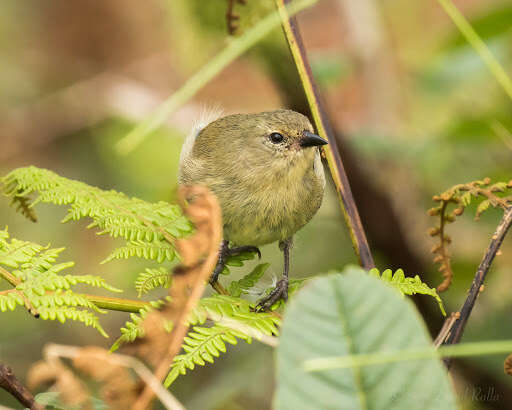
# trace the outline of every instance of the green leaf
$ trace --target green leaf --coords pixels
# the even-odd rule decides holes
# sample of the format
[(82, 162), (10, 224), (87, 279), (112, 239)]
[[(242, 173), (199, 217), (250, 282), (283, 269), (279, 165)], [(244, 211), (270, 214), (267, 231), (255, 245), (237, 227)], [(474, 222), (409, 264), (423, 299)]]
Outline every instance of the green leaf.
[(264, 274), (270, 265), (269, 263), (266, 263), (258, 265), (249, 273), (239, 280), (231, 282), (228, 288), (228, 291), (230, 295), (235, 297), (239, 297), (243, 294), (247, 294), (247, 291), (256, 285), (256, 284), (261, 278)]
[[(121, 292), (121, 290), (109, 285), (102, 277), (90, 275), (77, 275), (63, 274), (66, 270), (74, 266), (74, 262), (57, 263), (57, 259), (64, 248), (54, 248), (44, 247), (38, 244), (9, 237), (7, 230), (0, 230), (0, 265), (11, 269), (12, 273), (8, 271), (15, 279), (8, 280), (15, 288), (0, 296), (0, 311), (13, 310), (20, 306), (30, 309), (34, 308), (42, 320), (57, 320), (63, 324), (68, 320), (78, 321), (99, 331), (103, 336), (108, 337), (106, 333), (99, 323), (97, 313), (106, 313), (81, 294), (75, 292), (73, 288), (78, 284), (84, 284), (95, 287), (100, 287), (112, 292)], [(10, 278), (4, 273), (0, 272), (0, 277)]]
[(250, 337), (241, 332), (218, 324), (215, 324), (210, 328), (195, 326), (185, 339), (184, 350), (187, 353), (175, 356), (171, 369), (164, 383), (165, 387), (169, 387), (180, 374), (185, 374), (188, 369), (192, 370), (196, 365), (203, 366), (208, 362), (213, 363), (213, 356), (217, 357), (226, 351), (225, 342), (233, 345), (237, 344), (237, 337), (250, 342)]
[(279, 346), (277, 350), (277, 388), (273, 406), (278, 410), (353, 409), (380, 409), (407, 410), (420, 408), (426, 410), (450, 410), (456, 408), (456, 402), (446, 370), (438, 359), (382, 364), (369, 367), (334, 369), (318, 372), (305, 372), (304, 361), (329, 356), (351, 356), (360, 354), (396, 352), (405, 349), (433, 349), (426, 327), (411, 301), (401, 297), (381, 281), (359, 268), (352, 267), (345, 270), (343, 275), (333, 274), (312, 280), (290, 301), (284, 318)]
[(368, 272), (370, 276), (373, 276), (379, 278), (399, 291), (403, 295), (423, 294), (431, 296), (435, 298), (443, 315), (447, 316), (442, 301), (435, 288), (430, 288), (427, 284), (423, 283), (418, 275), (414, 277), (405, 277), (403, 270), (399, 268), (393, 275), (391, 269), (386, 269), (381, 275), (378, 269), (374, 268)]
[(139, 274), (135, 282), (135, 289), (137, 290), (139, 297), (148, 292), (158, 287), (168, 288), (171, 283), (171, 275), (168, 269), (163, 267), (158, 268), (148, 268), (143, 272)]

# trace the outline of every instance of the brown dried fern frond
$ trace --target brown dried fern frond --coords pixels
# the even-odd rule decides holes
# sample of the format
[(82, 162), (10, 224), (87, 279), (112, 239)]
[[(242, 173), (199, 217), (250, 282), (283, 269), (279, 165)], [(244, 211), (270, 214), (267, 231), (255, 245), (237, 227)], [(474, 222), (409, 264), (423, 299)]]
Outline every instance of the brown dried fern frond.
[[(448, 289), (452, 281), (454, 274), (451, 265), (451, 255), (447, 248), (452, 240), (450, 236), (446, 234), (446, 225), (455, 221), (457, 217), (463, 214), (466, 207), (475, 199), (480, 201), (475, 214), (475, 220), (479, 219), (483, 212), (491, 207), (505, 210), (512, 205), (512, 195), (506, 195), (512, 187), (512, 180), (508, 182), (499, 182), (492, 184), (490, 178), (486, 178), (482, 180), (473, 181), (468, 183), (455, 185), (439, 195), (434, 196), (433, 200), (439, 203), (439, 205), (430, 209), (428, 215), (439, 217), (439, 224), (429, 229), (429, 235), (438, 238), (438, 242), (432, 247), (431, 252), (434, 256), (433, 261), (439, 264), (439, 270), (443, 276), (443, 281), (437, 287), (437, 292), (442, 292)], [(453, 204), (455, 208), (451, 211), (447, 209)]]

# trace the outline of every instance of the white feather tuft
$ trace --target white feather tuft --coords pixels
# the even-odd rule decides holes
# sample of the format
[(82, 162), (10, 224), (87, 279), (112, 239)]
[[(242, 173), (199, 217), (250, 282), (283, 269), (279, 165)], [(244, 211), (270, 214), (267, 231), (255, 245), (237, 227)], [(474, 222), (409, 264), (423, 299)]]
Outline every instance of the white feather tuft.
[(222, 116), (224, 112), (220, 105), (214, 105), (212, 106), (204, 106), (201, 111), (199, 117), (193, 124), (192, 128), (190, 132), (185, 139), (182, 148), (180, 156), (180, 165), (191, 154), (196, 138), (203, 129), (212, 122), (216, 120)]

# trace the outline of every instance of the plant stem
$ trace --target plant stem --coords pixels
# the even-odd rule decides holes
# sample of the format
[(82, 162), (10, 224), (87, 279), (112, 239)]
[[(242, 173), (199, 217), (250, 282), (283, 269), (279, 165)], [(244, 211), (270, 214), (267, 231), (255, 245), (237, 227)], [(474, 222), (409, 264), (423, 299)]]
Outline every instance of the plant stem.
[[(460, 316), (455, 320), (442, 345), (449, 345), (459, 343), (466, 325), (475, 303), (478, 295), (483, 288), (482, 287), (487, 273), (488, 273), (490, 266), (496, 255), (512, 223), (512, 207), (508, 207), (505, 212), (504, 215), (492, 237), (489, 245), (477, 270), (467, 297), (460, 311)], [(445, 361), (449, 367), (449, 361)]]
[(90, 301), (95, 304), (98, 308), (110, 310), (128, 312), (137, 313), (143, 308), (150, 305), (148, 302), (136, 300), (127, 299), (111, 297), (107, 297), (94, 295), (85, 294), (84, 296)]
[(0, 266), (0, 276), (4, 278), (7, 281), (14, 287), (18, 285), (21, 281), (5, 269), (4, 268)]
[(336, 142), (324, 109), (323, 109), (317, 89), (295, 17), (290, 16), (286, 6), (291, 0), (274, 0), (279, 11), (284, 32), (297, 69), (306, 95), (314, 122), (320, 136), (328, 140), (329, 144), (324, 147), (324, 152), (339, 196), (342, 209), (354, 248), (361, 265), (368, 270), (375, 266), (361, 221), (339, 153)]

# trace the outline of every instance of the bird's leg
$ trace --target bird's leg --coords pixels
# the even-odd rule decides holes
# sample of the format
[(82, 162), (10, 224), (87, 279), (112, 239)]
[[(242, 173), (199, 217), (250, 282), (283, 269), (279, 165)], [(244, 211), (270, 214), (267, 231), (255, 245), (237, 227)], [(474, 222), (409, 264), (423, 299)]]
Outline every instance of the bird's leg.
[(256, 311), (266, 311), (270, 309), (277, 301), (281, 299), (287, 302), (288, 296), (289, 273), (290, 257), (290, 250), (292, 243), (291, 238), (280, 242), (279, 245), (280, 249), (283, 251), (284, 261), (283, 277), (277, 282), (276, 287), (272, 290), (270, 294), (265, 297), (260, 301), (256, 307)]
[(226, 240), (222, 240), (219, 250), (218, 255), (218, 260), (215, 268), (211, 276), (209, 281), (212, 286), (218, 281), (218, 277), (224, 268), (226, 264), (228, 246), (229, 242)]
[(244, 246), (229, 248), (229, 243), (227, 240), (223, 240), (220, 245), (217, 264), (211, 276), (209, 281), (212, 286), (217, 282), (220, 274), (223, 270), (226, 265), (227, 260), (230, 256), (234, 256), (246, 252), (256, 252), (261, 260), (261, 252), (257, 247), (253, 246)]

